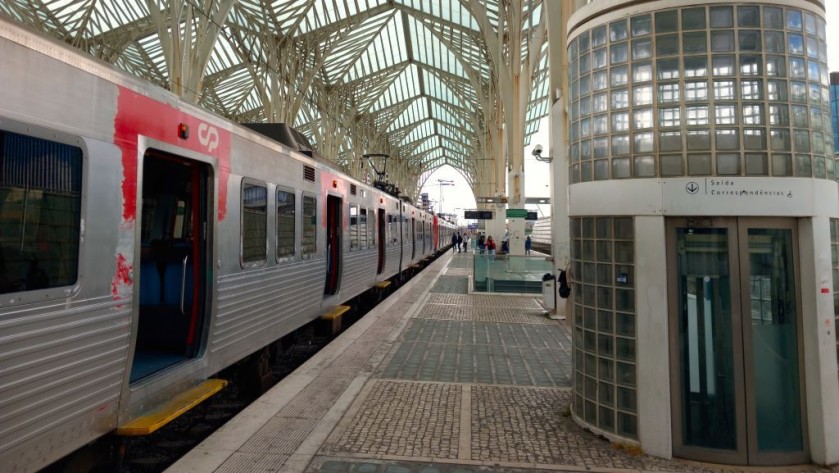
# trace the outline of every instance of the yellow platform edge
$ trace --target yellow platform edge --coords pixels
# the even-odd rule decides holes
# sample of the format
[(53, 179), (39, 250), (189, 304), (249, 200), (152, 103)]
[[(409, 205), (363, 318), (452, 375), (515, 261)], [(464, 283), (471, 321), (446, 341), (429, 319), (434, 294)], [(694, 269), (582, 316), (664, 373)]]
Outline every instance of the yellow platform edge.
[(149, 435), (190, 410), (226, 386), (229, 381), (220, 379), (208, 379), (197, 386), (176, 396), (158, 409), (135, 419), (128, 423), (116, 429), (116, 434), (122, 436), (138, 436)]
[(341, 316), (345, 313), (350, 310), (351, 306), (340, 305), (333, 308), (321, 316), (321, 319), (328, 320), (333, 320)]
[(389, 281), (383, 281), (376, 284), (375, 287), (382, 289), (387, 287), (392, 283)]

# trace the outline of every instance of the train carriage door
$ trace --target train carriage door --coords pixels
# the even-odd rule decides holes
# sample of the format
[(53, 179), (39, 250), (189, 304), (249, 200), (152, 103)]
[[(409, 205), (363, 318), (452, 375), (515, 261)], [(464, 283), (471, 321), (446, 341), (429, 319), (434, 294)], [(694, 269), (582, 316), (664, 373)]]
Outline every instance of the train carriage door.
[(417, 245), (416, 232), (416, 219), (412, 217), (411, 220), (411, 226), (410, 230), (411, 234), (412, 249), (411, 258), (412, 260), (416, 258), (416, 249)]
[(433, 248), (435, 252), (439, 250), (439, 225), (437, 217), (433, 215), (432, 219), (433, 237)]
[(421, 227), (421, 231), (422, 249), (422, 254), (424, 255), (427, 251), (426, 238), (427, 240), (426, 228), (426, 224), (424, 220), (420, 223)]
[(387, 240), (386, 237), (386, 225), (385, 210), (380, 208), (377, 213), (378, 241), (378, 259), (377, 274), (381, 274), (384, 270)]
[(206, 262), (209, 252), (208, 217), (211, 213), (212, 173), (209, 165), (155, 150), (148, 150), (144, 156), (142, 177), (141, 240), (139, 275), (135, 265), (135, 279), (139, 281), (139, 288), (134, 287), (139, 296), (139, 318), (131, 376), (132, 382), (199, 355), (200, 349), (200, 335), (208, 312), (205, 300), (209, 279)]
[(324, 292), (325, 295), (332, 295), (337, 294), (340, 284), (341, 262), (341, 244), (342, 214), (343, 208), (342, 199), (336, 196), (328, 195), (326, 203), (326, 214), (327, 218), (326, 227), (327, 269), (326, 282)]

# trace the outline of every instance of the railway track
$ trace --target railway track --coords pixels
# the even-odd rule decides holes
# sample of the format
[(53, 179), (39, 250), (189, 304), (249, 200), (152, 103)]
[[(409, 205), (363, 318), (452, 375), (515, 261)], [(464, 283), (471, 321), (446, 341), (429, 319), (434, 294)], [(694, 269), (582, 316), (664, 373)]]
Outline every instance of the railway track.
[[(326, 321), (318, 319), (302, 327), (257, 353), (228, 368), (214, 376), (229, 381), (229, 385), (206, 401), (150, 435), (137, 437), (119, 437), (113, 434), (105, 436), (42, 470), (41, 473), (153, 473), (162, 472), (205, 439), (327, 345), (342, 332), (332, 334)], [(347, 329), (417, 273), (406, 276), (397, 276), (388, 288), (377, 292), (372, 290), (348, 302), (353, 309), (343, 316), (343, 329)], [(446, 253), (442, 250), (437, 257)]]

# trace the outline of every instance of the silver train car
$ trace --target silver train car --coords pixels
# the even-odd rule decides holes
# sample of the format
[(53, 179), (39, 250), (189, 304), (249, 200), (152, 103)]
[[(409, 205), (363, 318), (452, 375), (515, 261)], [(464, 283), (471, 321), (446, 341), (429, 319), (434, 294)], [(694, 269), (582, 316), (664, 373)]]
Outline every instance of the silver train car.
[(30, 472), (46, 466), (98, 437), (123, 427), (169, 400), (190, 391), (221, 370), (245, 358), (338, 305), (403, 272), (421, 260), (448, 247), (454, 227), (431, 214), (341, 173), (326, 162), (301, 154), (261, 134), (180, 101), (176, 96), (12, 23), (0, 19), (0, 273), (0, 464), (5, 472)]

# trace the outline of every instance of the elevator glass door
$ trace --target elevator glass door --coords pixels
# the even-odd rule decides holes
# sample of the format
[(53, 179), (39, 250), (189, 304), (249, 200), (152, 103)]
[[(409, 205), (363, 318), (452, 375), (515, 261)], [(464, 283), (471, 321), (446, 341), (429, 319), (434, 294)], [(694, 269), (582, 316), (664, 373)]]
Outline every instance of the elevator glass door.
[(794, 220), (766, 219), (705, 218), (697, 220), (668, 220), (668, 268), (676, 273), (670, 280), (672, 412), (675, 456), (722, 463), (763, 465), (800, 463), (807, 460), (803, 421), (798, 299), (796, 281), (796, 240)]

